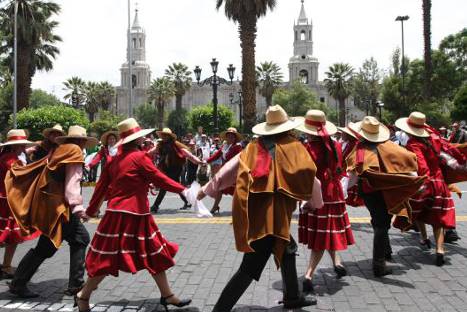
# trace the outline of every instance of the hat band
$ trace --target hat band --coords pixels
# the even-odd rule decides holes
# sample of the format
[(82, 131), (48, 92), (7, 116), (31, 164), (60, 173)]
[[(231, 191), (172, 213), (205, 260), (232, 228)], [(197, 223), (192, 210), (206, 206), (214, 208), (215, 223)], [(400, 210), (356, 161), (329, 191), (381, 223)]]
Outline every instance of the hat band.
[(325, 126), (326, 122), (314, 121), (306, 119), (305, 118), (305, 122), (307, 125), (317, 127), (317, 133), (323, 136), (327, 136), (329, 135)]
[(407, 123), (408, 125), (413, 127), (415, 128), (424, 129), (426, 128), (425, 124), (422, 125), (416, 124), (409, 119), (407, 119)]
[(136, 127), (136, 128), (131, 129), (121, 133), (120, 134), (121, 139), (123, 139), (131, 135), (140, 131), (141, 131), (141, 128), (140, 127)]
[(7, 140), (8, 142), (11, 141), (22, 140), (26, 140), (27, 138), (27, 136), (10, 136), (10, 138), (9, 136)]

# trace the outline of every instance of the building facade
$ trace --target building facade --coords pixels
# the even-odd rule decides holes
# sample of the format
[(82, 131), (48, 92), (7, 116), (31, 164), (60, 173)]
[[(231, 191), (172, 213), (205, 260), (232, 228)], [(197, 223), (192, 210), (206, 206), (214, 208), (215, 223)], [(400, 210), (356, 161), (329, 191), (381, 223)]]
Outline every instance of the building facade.
[[(287, 88), (297, 79), (310, 88), (316, 95), (319, 101), (326, 104), (333, 109), (337, 109), (337, 102), (328, 92), (323, 82), (319, 80), (319, 59), (314, 55), (313, 44), (313, 23), (307, 16), (305, 10), (304, 0), (301, 0), (301, 7), (298, 20), (294, 22), (293, 29), (294, 42), (293, 47), (293, 55), (289, 60), (288, 66), (289, 72), (289, 82), (284, 82), (283, 87)], [(134, 107), (148, 102), (148, 90), (151, 78), (151, 72), (145, 57), (145, 47), (146, 33), (140, 24), (137, 10), (131, 31), (131, 44), (133, 64), (133, 103)], [(184, 109), (190, 110), (194, 107), (210, 103), (212, 99), (212, 88), (208, 86), (198, 86), (195, 81), (190, 90), (188, 90), (183, 98)], [(128, 61), (121, 66), (121, 86), (117, 88), (116, 112), (125, 115), (129, 114), (129, 74)], [(232, 85), (221, 85), (218, 89), (218, 103), (229, 106), (233, 110), (238, 122), (239, 116), (238, 93), (241, 89), (239, 82), (235, 80)], [(364, 113), (353, 105), (353, 100), (349, 99), (347, 105), (347, 110), (346, 114), (347, 120), (352, 121), (363, 117)], [(266, 109), (266, 101), (257, 90), (256, 101), (258, 115), (263, 115)], [(226, 64), (219, 64), (219, 75), (227, 76)], [(175, 97), (167, 107), (169, 111), (175, 109)], [(233, 95), (235, 101), (231, 104), (231, 99)]]

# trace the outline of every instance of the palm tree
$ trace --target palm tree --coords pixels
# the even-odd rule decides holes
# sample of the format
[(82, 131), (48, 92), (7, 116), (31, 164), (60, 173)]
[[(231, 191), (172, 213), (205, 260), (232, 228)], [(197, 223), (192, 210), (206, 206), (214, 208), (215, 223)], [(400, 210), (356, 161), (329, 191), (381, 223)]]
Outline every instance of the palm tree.
[(259, 86), (259, 90), (261, 94), (265, 99), (268, 107), (272, 105), (272, 99), (274, 92), (281, 84), (283, 80), (283, 75), (279, 66), (271, 61), (267, 62), (260, 63), (260, 66), (257, 66), (256, 69), (257, 82)]
[(431, 95), (431, 83), (433, 71), (432, 57), (431, 44), (431, 14), (432, 0), (423, 0), (422, 8), (423, 10), (423, 25), (424, 47), (424, 63), (425, 67), (424, 88), (424, 93), (425, 99), (429, 99)]
[(73, 107), (75, 108), (79, 108), (85, 101), (85, 96), (84, 92), (85, 86), (86, 85), (85, 81), (78, 77), (75, 76), (68, 79), (64, 82), (63, 83), (64, 87), (63, 90), (68, 92), (64, 97), (64, 99), (69, 101), (71, 99)]
[(175, 94), (176, 100), (176, 110), (179, 111), (182, 109), (182, 99), (185, 94), (191, 87), (192, 80), (191, 76), (191, 72), (185, 64), (179, 63), (174, 63), (171, 65), (169, 65), (168, 69), (165, 70), (165, 74), (174, 84), (176, 90)]
[(110, 83), (106, 81), (105, 81), (98, 84), (99, 102), (99, 106), (104, 110), (108, 111), (109, 109), (116, 92), (114, 86)]
[(163, 128), (164, 118), (164, 110), (165, 106), (170, 99), (176, 94), (176, 88), (173, 82), (169, 78), (165, 77), (162, 77), (152, 81), (149, 90), (149, 100), (155, 102), (155, 106), (157, 110), (158, 116), (157, 121), (158, 119), (158, 128), (161, 129)]
[(242, 51), (242, 92), (244, 99), (244, 113), (245, 129), (251, 129), (256, 121), (256, 84), (255, 61), (255, 42), (257, 30), (257, 24), (258, 18), (266, 15), (268, 9), (272, 11), (276, 5), (276, 0), (263, 0), (259, 1), (245, 0), (216, 0), (216, 8), (219, 9), (224, 3), (224, 11), (228, 19), (238, 23), (238, 30), (241, 43), (240, 44)]
[(95, 118), (95, 114), (98, 113), (100, 100), (99, 99), (100, 94), (99, 93), (99, 84), (95, 82), (87, 82), (84, 87), (84, 92), (86, 101), (84, 107), (85, 110), (88, 115), (91, 122), (93, 122)]
[(325, 73), (327, 77), (324, 82), (331, 96), (332, 96), (338, 101), (339, 105), (339, 125), (344, 128), (346, 117), (345, 119), (346, 110), (345, 103), (346, 99), (350, 96), (352, 90), (350, 81), (352, 77), (353, 73), (353, 68), (349, 64), (343, 63), (337, 63), (332, 65), (329, 69), (329, 71)]
[(18, 5), (18, 35), (17, 39), (18, 53), (17, 82), (18, 92), (17, 96), (18, 106), (18, 110), (28, 107), (31, 93), (31, 86), (32, 78), (38, 70), (50, 71), (53, 67), (52, 59), (55, 59), (60, 50), (54, 45), (62, 40), (60, 37), (54, 34), (55, 29), (58, 25), (58, 22), (50, 20), (52, 16), (59, 13), (60, 7), (57, 3), (37, 0), (9, 0), (8, 4), (0, 10), (0, 28), (5, 36), (0, 45), (0, 54), (9, 54), (5, 61), (13, 73), (14, 14), (16, 2)]

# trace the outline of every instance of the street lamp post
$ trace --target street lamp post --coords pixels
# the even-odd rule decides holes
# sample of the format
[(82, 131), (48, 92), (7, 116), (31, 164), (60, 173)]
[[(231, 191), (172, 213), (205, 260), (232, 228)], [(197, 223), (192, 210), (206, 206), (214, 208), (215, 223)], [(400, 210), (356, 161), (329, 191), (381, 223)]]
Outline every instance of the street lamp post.
[(218, 115), (218, 100), (217, 96), (218, 86), (223, 84), (232, 85), (235, 72), (235, 68), (231, 63), (227, 69), (230, 81), (218, 76), (217, 73), (219, 62), (214, 57), (210, 63), (213, 72), (213, 76), (207, 78), (200, 83), (202, 69), (198, 66), (195, 67), (194, 71), (198, 86), (203, 86), (207, 84), (212, 87), (213, 95), (213, 100), (212, 98), (213, 106), (214, 122), (214, 126), (216, 134), (219, 132)]
[(129, 109), (128, 116), (132, 118), (133, 112), (133, 107), (132, 109), (133, 103), (133, 71), (132, 56), (131, 35), (131, 2), (132, 1), (128, 0), (128, 39), (127, 37), (128, 43), (128, 47), (127, 45), (128, 50), (127, 52), (129, 71), (129, 86), (128, 84), (129, 92), (129, 103), (128, 107)]
[(13, 127), (17, 129), (17, 80), (18, 76), (17, 71), (17, 61), (18, 57), (17, 52), (17, 42), (18, 32), (17, 28), (18, 28), (17, 22), (18, 8), (18, 2), (17, 0), (15, 1), (14, 10), (14, 80), (13, 101)]
[(380, 101), (378, 101), (377, 104), (377, 106), (379, 110), (379, 120), (382, 121), (382, 110), (384, 106), (384, 103)]
[(407, 16), (397, 16), (397, 19), (396, 17), (395, 21), (399, 21), (401, 22), (402, 42), (402, 62), (401, 66), (402, 82), (402, 91), (403, 103), (405, 106), (405, 72), (406, 74), (405, 61), (404, 42), (404, 21), (407, 21), (409, 18), (409, 16), (405, 15)]
[(239, 127), (241, 132), (242, 130), (242, 118), (243, 114), (242, 112), (243, 108), (243, 104), (242, 91), (238, 91), (237, 93), (238, 95), (238, 99), (236, 100), (234, 100), (235, 97), (233, 93), (230, 93), (229, 96), (230, 101), (231, 105), (238, 104), (239, 108)]

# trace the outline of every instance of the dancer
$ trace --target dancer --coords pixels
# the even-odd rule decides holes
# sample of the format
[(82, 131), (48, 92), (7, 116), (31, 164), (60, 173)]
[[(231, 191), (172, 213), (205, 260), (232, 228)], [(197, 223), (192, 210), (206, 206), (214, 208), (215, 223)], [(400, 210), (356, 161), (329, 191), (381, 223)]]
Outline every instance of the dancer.
[[(207, 194), (215, 197), (219, 191), (236, 183), (232, 207), (232, 219), (237, 250), (245, 253), (239, 269), (232, 277), (222, 292), (212, 312), (230, 311), (254, 279), (258, 281), (269, 258), (273, 253), (276, 264), (281, 268), (284, 296), (283, 300), (284, 308), (291, 309), (317, 304), (315, 299), (310, 300), (301, 295), (299, 291), (295, 261), (297, 246), (290, 234), (290, 222), (298, 200), (310, 201), (313, 193), (320, 195), (319, 181), (313, 191), (316, 168), (313, 161), (302, 144), (289, 133), (299, 124), (295, 119), (289, 119), (283, 108), (277, 105), (269, 107), (266, 113), (266, 122), (257, 125), (251, 130), (262, 137), (250, 143), (240, 155), (235, 157), (222, 168), (210, 183), (203, 187), (198, 195), (199, 200)], [(322, 198), (318, 198), (317, 203), (322, 206)], [(311, 206), (315, 207), (316, 203), (310, 202)]]
[[(224, 164), (236, 155), (242, 151), (242, 146), (240, 143), (242, 136), (237, 130), (237, 129), (232, 127), (221, 133), (220, 138), (226, 141), (217, 152), (207, 159), (207, 163), (211, 163), (220, 159), (222, 160), (222, 165)], [(233, 195), (234, 187), (229, 188), (219, 193), (215, 199), (213, 206), (210, 212), (214, 214), (220, 210), (219, 205), (223, 194)]]
[[(157, 134), (161, 140), (154, 149), (149, 152), (150, 155), (156, 154), (159, 160), (158, 169), (160, 170), (174, 181), (180, 182), (180, 180), (184, 165), (187, 159), (191, 162), (198, 165), (204, 163), (199, 158), (191, 153), (188, 147), (177, 141), (177, 136), (169, 128), (165, 128), (161, 131), (156, 131)], [(151, 212), (156, 213), (158, 212), (161, 204), (167, 192), (168, 191), (161, 189), (154, 203), (151, 208)], [(189, 209), (191, 206), (184, 195), (179, 192), (179, 196), (184, 203), (182, 210)]]
[[(18, 244), (36, 238), (41, 233), (35, 232), (30, 235), (24, 236), (20, 229), (11, 212), (8, 204), (4, 181), (7, 173), (13, 164), (20, 162), (20, 156), (24, 154), (26, 147), (35, 145), (35, 143), (28, 141), (26, 132), (21, 129), (13, 129), (7, 132), (7, 140), (4, 144), (0, 144), (0, 231), (0, 246), (5, 248), (3, 264), (1, 266), (0, 277), (4, 279), (12, 279), (14, 274), (14, 269), (11, 265)], [(19, 163), (25, 166), (25, 158)]]
[(42, 233), (35, 248), (29, 250), (20, 262), (9, 287), (11, 293), (22, 298), (33, 298), (39, 295), (28, 289), (27, 284), (43, 262), (54, 255), (65, 239), (70, 247), (70, 265), (68, 289), (64, 292), (71, 295), (77, 292), (83, 285), (85, 251), (90, 239), (89, 234), (79, 219), (84, 215), (80, 185), (84, 160), (82, 149), (97, 144), (97, 139), (86, 136), (86, 130), (79, 126), (70, 126), (67, 136), (56, 137), (56, 141), (59, 145), (51, 155), (39, 161), (23, 167), (12, 167), (5, 180), (8, 200), (13, 214), (22, 230), (28, 233), (38, 230)]
[(44, 138), (39, 144), (33, 147), (26, 149), (26, 154), (28, 155), (31, 162), (37, 161), (43, 158), (53, 152), (58, 146), (55, 141), (56, 137), (65, 135), (65, 132), (60, 124), (56, 124), (51, 128), (47, 128), (42, 131), (42, 134)]
[(307, 245), (311, 252), (310, 259), (303, 283), (303, 292), (309, 292), (313, 290), (312, 278), (316, 268), (322, 258), (324, 251), (328, 251), (334, 265), (334, 270), (339, 278), (347, 275), (347, 271), (343, 265), (337, 251), (346, 250), (348, 245), (354, 244), (354, 239), (347, 212), (341, 180), (344, 174), (342, 160), (342, 152), (340, 144), (331, 138), (337, 131), (336, 126), (327, 120), (324, 112), (317, 110), (309, 110), (301, 123), (296, 130), (307, 134), (307, 142), (305, 146), (317, 167), (316, 176), (321, 183), (321, 187), (324, 206), (319, 209), (312, 209), (306, 205), (302, 209), (299, 218), (299, 242)]
[(440, 156), (442, 152), (442, 144), (441, 139), (432, 132), (431, 127), (426, 125), (426, 117), (423, 113), (417, 112), (412, 112), (408, 118), (401, 118), (396, 121), (396, 126), (403, 131), (408, 134), (410, 138), (407, 144), (406, 148), (417, 156), (418, 168), (418, 175), (423, 175), (428, 177), (423, 186), (422, 190), (412, 197), (410, 203), (412, 207), (413, 218), (416, 222), (420, 231), (421, 239), (420, 244), (430, 250), (432, 242), (428, 239), (425, 224), (432, 224), (436, 247), (436, 252), (435, 265), (440, 266), (445, 265), (444, 252), (444, 229), (451, 229), (455, 228), (455, 210), (454, 203), (449, 188), (444, 179), (441, 167)]
[(111, 161), (112, 157), (116, 156), (117, 150), (116, 144), (118, 139), (118, 132), (114, 131), (107, 131), (102, 135), (100, 140), (102, 145), (99, 151), (87, 166), (87, 170), (93, 169), (95, 167), (101, 162), (101, 171), (105, 166), (105, 165)]
[(386, 266), (386, 260), (389, 256), (391, 251), (388, 231), (391, 225), (392, 215), (405, 216), (410, 225), (411, 208), (408, 202), (409, 198), (420, 188), (426, 177), (416, 177), (417, 166), (416, 155), (410, 152), (389, 140), (390, 134), (388, 129), (372, 116), (367, 116), (360, 122), (350, 124), (349, 128), (360, 140), (356, 148), (347, 158), (347, 169), (350, 181), (349, 188), (357, 182), (362, 197), (371, 215), (371, 223), (374, 232), (373, 247), (373, 272), (376, 277), (381, 277), (392, 273), (391, 269)]
[[(342, 149), (343, 169), (344, 175), (346, 171), (346, 164), (345, 160), (355, 148), (359, 140), (356, 137), (348, 127), (336, 127), (342, 134), (341, 140), (342, 142)], [(359, 186), (355, 185), (347, 190), (348, 181), (348, 177), (344, 176), (341, 181), (343, 185), (343, 188), (346, 204), (355, 207), (363, 207), (364, 203), (363, 199), (358, 195), (358, 187)], [(354, 123), (349, 122), (349, 126)]]
[(167, 311), (167, 305), (182, 307), (190, 304), (192, 300), (180, 300), (171, 291), (165, 271), (174, 265), (174, 257), (178, 249), (177, 245), (166, 240), (159, 230), (150, 213), (147, 195), (150, 183), (165, 190), (181, 194), (185, 192), (185, 187), (167, 177), (157, 169), (146, 152), (140, 149), (145, 136), (155, 129), (142, 130), (134, 118), (123, 120), (118, 126), (122, 152), (113, 159), (104, 169), (91, 199), (90, 204), (85, 213), (90, 216), (97, 216), (100, 206), (106, 198), (108, 202), (105, 213), (98, 226), (86, 258), (86, 266), (89, 277), (83, 288), (75, 297), (75, 301), (80, 311), (90, 311), (89, 304), (90, 297), (101, 281), (108, 275), (118, 276), (119, 271), (134, 273), (146, 269), (153, 277), (161, 293), (161, 303)]

